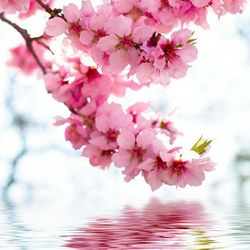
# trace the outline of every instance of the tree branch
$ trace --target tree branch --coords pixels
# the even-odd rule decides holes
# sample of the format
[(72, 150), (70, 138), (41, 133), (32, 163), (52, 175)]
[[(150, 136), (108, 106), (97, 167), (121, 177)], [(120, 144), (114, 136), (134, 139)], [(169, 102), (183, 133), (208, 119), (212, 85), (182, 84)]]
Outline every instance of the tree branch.
[(3, 12), (1, 13), (0, 14), (0, 20), (1, 20), (6, 23), (13, 27), (23, 38), (25, 41), (28, 49), (34, 58), (38, 65), (41, 69), (44, 74), (46, 73), (46, 70), (44, 66), (40, 60), (37, 54), (34, 49), (32, 42), (34, 41), (30, 36), (26, 29), (24, 29), (19, 26), (15, 23), (14, 23), (5, 17)]
[(57, 16), (62, 18), (64, 17), (58, 14), (60, 14), (62, 10), (60, 9), (58, 9), (54, 8), (56, 9), (52, 9), (48, 6), (50, 5), (45, 4), (42, 0), (35, 0), (45, 11), (51, 15), (51, 17), (53, 17)]
[(42, 2), (44, 1), (38, 0), (35, 1), (48, 13), (53, 17), (56, 15), (57, 15), (54, 10), (53, 10), (46, 4)]

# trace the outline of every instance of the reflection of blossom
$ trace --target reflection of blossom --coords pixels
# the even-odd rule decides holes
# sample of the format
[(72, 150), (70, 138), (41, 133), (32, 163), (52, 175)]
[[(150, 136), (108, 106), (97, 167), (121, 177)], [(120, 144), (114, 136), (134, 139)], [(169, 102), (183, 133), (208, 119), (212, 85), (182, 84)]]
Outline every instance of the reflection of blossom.
[(119, 218), (99, 218), (88, 224), (87, 227), (79, 229), (75, 235), (69, 240), (65, 246), (66, 247), (77, 249), (95, 250), (118, 249), (187, 249), (189, 246), (186, 238), (187, 236), (191, 237), (193, 233), (201, 230), (205, 231), (210, 223), (205, 219), (207, 217), (201, 204), (198, 203), (178, 202), (164, 204), (153, 199), (147, 206), (142, 209), (135, 209), (131, 207), (126, 207)]

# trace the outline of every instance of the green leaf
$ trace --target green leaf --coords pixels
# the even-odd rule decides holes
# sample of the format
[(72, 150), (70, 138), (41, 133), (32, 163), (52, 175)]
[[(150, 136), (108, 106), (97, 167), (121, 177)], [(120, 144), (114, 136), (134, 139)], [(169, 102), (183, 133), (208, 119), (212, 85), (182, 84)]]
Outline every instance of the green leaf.
[(198, 140), (193, 146), (191, 149), (193, 151), (199, 154), (200, 155), (201, 155), (206, 152), (209, 146), (212, 142), (213, 140), (204, 139), (202, 135)]

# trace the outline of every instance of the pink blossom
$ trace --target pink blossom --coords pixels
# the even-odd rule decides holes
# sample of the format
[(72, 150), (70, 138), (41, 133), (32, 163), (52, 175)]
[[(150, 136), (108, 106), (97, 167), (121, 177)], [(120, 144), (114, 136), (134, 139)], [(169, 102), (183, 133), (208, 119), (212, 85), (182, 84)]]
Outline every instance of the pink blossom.
[[(153, 29), (149, 26), (143, 25), (133, 28), (132, 26), (133, 22), (131, 18), (121, 15), (112, 19), (111, 19), (107, 26), (109, 26), (109, 35), (101, 38), (97, 44), (97, 48), (104, 52), (107, 52), (109, 55), (109, 62), (111, 71), (119, 73), (122, 70), (129, 64), (133, 65), (138, 63), (135, 61), (138, 57), (139, 53), (136, 48), (137, 48), (138, 44), (142, 43), (151, 37), (153, 33)], [(113, 23), (117, 23), (114, 27)]]
[(113, 155), (112, 159), (117, 167), (120, 167), (124, 168), (125, 180), (129, 181), (139, 174), (141, 170), (137, 166), (146, 159), (148, 151), (153, 139), (154, 139), (155, 135), (153, 130), (143, 130), (140, 134), (136, 135), (130, 130), (122, 132), (118, 137), (117, 142), (119, 146), (119, 151)]
[[(40, 68), (37, 62), (34, 58), (30, 51), (28, 49), (26, 45), (23, 44), (11, 49), (10, 50), (11, 59), (6, 63), (11, 66), (17, 68), (27, 75), (31, 75), (36, 70), (40, 70)], [(43, 64), (44, 66), (48, 66), (51, 64), (48, 62), (44, 59), (44, 55), (45, 49), (38, 44), (37, 43), (33, 43), (34, 49), (40, 60)]]
[(227, 12), (229, 12), (233, 14), (237, 13), (241, 13), (243, 10), (243, 6), (246, 2), (246, 0), (223, 0), (223, 6)]
[(191, 0), (192, 4), (196, 7), (199, 8), (208, 6), (208, 4), (212, 1), (210, 0)]
[(164, 152), (167, 150), (166, 148), (161, 141), (155, 139), (152, 143), (152, 148), (153, 154), (140, 164), (137, 168), (142, 170), (143, 172), (144, 177), (146, 181), (151, 187), (152, 191), (156, 190), (157, 189), (165, 182), (165, 179), (167, 164), (168, 159), (164, 159), (162, 156), (162, 152)]
[[(38, 4), (36, 0), (30, 0), (30, 4), (28, 10), (23, 13), (22, 12), (17, 15), (21, 18), (26, 18), (31, 16), (34, 15), (37, 10), (43, 10), (43, 8)], [(51, 6), (53, 4), (54, 0), (43, 0), (43, 2), (49, 6)]]
[(65, 140), (70, 142), (72, 145), (74, 149), (80, 149), (82, 146), (87, 144), (89, 138), (89, 134), (88, 131), (84, 125), (84, 121), (82, 117), (78, 115), (74, 114), (73, 114), (68, 118), (62, 118), (60, 117), (56, 118), (55, 126), (56, 125), (62, 125), (66, 123), (69, 123), (70, 125), (66, 127), (65, 132)]
[(46, 34), (50, 36), (58, 36), (62, 34), (67, 32), (70, 36), (75, 36), (79, 37), (83, 29), (80, 23), (80, 11), (76, 5), (71, 3), (67, 6), (63, 8), (64, 18), (57, 16), (54, 17), (50, 19), (49, 20), (45, 29)]
[[(117, 138), (122, 130), (127, 129), (131, 124), (132, 119), (130, 115), (124, 114), (124, 113), (121, 108), (122, 107), (116, 108), (119, 106), (112, 104), (107, 104), (109, 105), (104, 104), (105, 107), (107, 107), (106, 111), (105, 108), (101, 107), (98, 109), (99, 114), (101, 109), (105, 110), (99, 115), (97, 115), (95, 120), (96, 130), (91, 134), (91, 138), (90, 143), (100, 148), (105, 150), (114, 149), (117, 147)], [(111, 108), (112, 112), (108, 112)]]
[(110, 149), (108, 150), (104, 150), (94, 145), (90, 144), (88, 144), (84, 149), (82, 153), (83, 156), (88, 157), (91, 165), (95, 167), (95, 166), (99, 166), (100, 168), (104, 169), (109, 167), (111, 163), (111, 157), (114, 152), (114, 151)]
[(23, 12), (27, 12), (29, 8), (30, 2), (30, 0), (0, 0), (0, 12), (13, 13), (18, 12), (16, 11)]
[[(214, 163), (208, 158), (199, 157), (197, 154), (196, 156), (189, 158), (189, 157), (185, 159), (183, 155), (178, 153), (177, 153), (167, 165), (166, 171), (165, 182), (166, 184), (171, 185), (175, 185), (180, 187), (184, 187), (187, 185), (193, 186), (197, 186), (201, 185), (205, 177), (204, 171), (209, 171), (213, 169), (214, 167)], [(161, 156), (164, 158), (162, 159), (169, 160), (169, 154), (166, 154)]]

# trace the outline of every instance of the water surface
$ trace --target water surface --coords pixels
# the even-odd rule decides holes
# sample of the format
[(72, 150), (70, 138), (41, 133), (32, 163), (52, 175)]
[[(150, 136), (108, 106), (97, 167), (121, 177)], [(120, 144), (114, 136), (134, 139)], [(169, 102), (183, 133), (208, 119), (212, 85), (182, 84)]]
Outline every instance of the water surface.
[(224, 249), (232, 249), (239, 250), (250, 249), (250, 205), (244, 205), (230, 206), (228, 207), (206, 206), (198, 202), (188, 201), (178, 201), (164, 202), (157, 199), (152, 199), (146, 204), (141, 205), (135, 204), (129, 204), (119, 209), (102, 210), (94, 205), (90, 210), (83, 207), (75, 209), (69, 208), (66, 209), (57, 205), (44, 209), (42, 205), (23, 205), (7, 202), (1, 203), (0, 210), (0, 249), (7, 250), (13, 250), (18, 249), (22, 250), (59, 249), (63, 250), (78, 249), (94, 250), (119, 249), (148, 249), (155, 250), (160, 249), (201, 250)]

